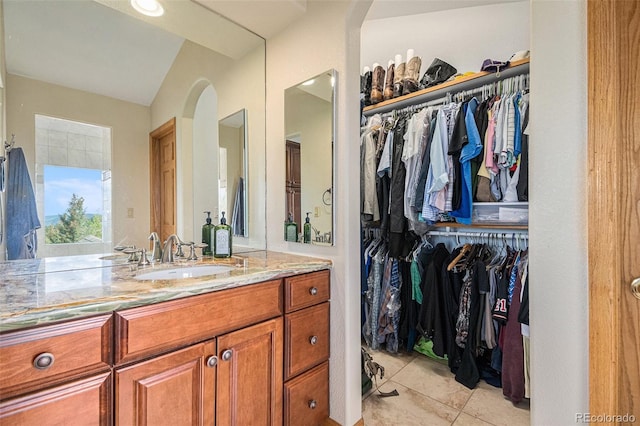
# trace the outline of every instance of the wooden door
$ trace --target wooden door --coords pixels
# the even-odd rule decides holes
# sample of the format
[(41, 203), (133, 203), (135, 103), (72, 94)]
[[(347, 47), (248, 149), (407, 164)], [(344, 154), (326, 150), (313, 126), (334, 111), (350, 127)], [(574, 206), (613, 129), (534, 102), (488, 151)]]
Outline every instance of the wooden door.
[(632, 280), (640, 276), (640, 18), (640, 1), (590, 0), (587, 7), (588, 17), (588, 51), (589, 165), (588, 196), (590, 319), (590, 409), (591, 415), (635, 415), (636, 422), (640, 417), (640, 301), (633, 296), (630, 288)]
[(283, 325), (281, 317), (222, 336), (218, 338), (218, 367), (216, 425), (282, 425), (283, 357)]
[(163, 242), (170, 235), (176, 233), (176, 149), (175, 126), (175, 117), (150, 133), (150, 166), (151, 210), (150, 231), (156, 231)]
[(286, 141), (286, 211), (287, 219), (290, 213), (300, 229), (302, 225), (301, 221), (302, 217), (301, 210), (301, 175), (300, 144), (292, 141)]
[(216, 367), (207, 365), (208, 358), (215, 355), (215, 341), (209, 341), (180, 350), (128, 367), (118, 369), (115, 376), (116, 398), (116, 425), (173, 425), (213, 425), (215, 417), (215, 397)]
[(101, 374), (78, 380), (12, 399), (0, 402), (0, 425), (60, 425), (79, 426), (94, 425), (107, 426), (111, 424), (112, 400), (112, 382), (111, 371)]
[(300, 186), (301, 176), (301, 168), (300, 157), (301, 153), (300, 148), (300, 144), (296, 142), (290, 141), (286, 141), (286, 151), (287, 149), (286, 160), (287, 180), (286, 184), (290, 186)]

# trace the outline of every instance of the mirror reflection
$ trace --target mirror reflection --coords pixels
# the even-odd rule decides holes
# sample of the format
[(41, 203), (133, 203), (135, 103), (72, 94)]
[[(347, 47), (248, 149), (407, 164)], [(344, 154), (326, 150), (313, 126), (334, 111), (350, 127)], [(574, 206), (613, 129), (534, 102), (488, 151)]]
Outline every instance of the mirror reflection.
[(286, 204), (284, 228), (284, 237), (286, 241), (324, 245), (334, 245), (333, 202), (333, 158), (335, 87), (336, 74), (334, 70), (329, 70), (285, 90), (286, 177)]
[[(7, 135), (15, 134), (15, 146), (23, 149), (34, 189), (41, 228), (38, 232), (38, 257), (110, 252), (117, 245), (148, 247), (149, 232), (156, 231), (163, 240), (175, 232), (182, 240), (200, 242), (204, 211), (211, 211), (213, 223), (218, 224), (223, 210), (229, 223), (237, 224), (234, 252), (266, 248), (264, 176), (265, 170), (264, 108), (265, 54), (264, 40), (193, 2), (167, 2), (163, 18), (139, 17), (128, 2), (104, 0), (42, 1), (2, 0), (4, 31), (1, 42), (6, 54), (5, 102)], [(83, 199), (85, 214), (99, 229), (74, 242), (46, 240), (45, 230), (67, 212), (74, 194)]]
[(233, 235), (244, 237), (248, 235), (246, 211), (246, 197), (245, 186), (247, 170), (246, 145), (247, 136), (246, 121), (246, 110), (243, 109), (219, 121), (219, 151), (218, 208), (226, 210), (229, 223), (232, 227)]

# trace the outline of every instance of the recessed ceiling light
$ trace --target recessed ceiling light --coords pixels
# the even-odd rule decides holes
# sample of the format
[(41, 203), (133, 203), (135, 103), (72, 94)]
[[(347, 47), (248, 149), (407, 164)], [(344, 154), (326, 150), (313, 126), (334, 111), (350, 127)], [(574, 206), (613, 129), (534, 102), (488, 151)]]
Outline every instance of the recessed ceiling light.
[(163, 15), (164, 10), (160, 3), (156, 0), (131, 0), (131, 4), (134, 9), (140, 13), (148, 16), (157, 17)]
[(315, 80), (313, 79), (309, 79), (311, 80), (306, 81), (303, 83), (301, 84), (304, 86), (308, 86), (314, 84)]

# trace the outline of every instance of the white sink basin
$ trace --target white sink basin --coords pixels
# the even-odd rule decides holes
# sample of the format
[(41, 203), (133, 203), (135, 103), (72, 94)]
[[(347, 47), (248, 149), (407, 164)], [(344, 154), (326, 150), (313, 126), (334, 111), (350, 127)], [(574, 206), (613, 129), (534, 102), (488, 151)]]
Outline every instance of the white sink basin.
[(219, 274), (227, 272), (233, 269), (232, 267), (219, 265), (201, 265), (197, 266), (179, 267), (176, 268), (151, 271), (139, 274), (134, 277), (137, 280), (172, 280), (207, 276)]

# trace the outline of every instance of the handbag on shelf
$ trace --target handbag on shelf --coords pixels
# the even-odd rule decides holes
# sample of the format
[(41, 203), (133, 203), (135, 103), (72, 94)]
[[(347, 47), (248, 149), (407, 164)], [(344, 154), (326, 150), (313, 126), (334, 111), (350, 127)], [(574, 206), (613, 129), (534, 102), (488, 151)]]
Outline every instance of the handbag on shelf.
[(420, 81), (420, 89), (423, 89), (437, 85), (444, 82), (457, 73), (457, 69), (446, 62), (438, 58), (435, 58), (422, 77)]

